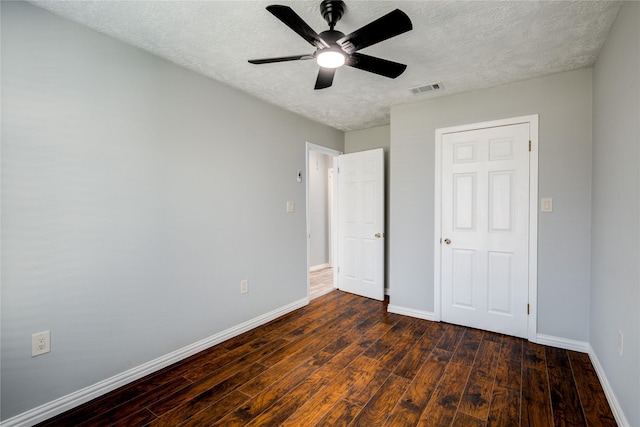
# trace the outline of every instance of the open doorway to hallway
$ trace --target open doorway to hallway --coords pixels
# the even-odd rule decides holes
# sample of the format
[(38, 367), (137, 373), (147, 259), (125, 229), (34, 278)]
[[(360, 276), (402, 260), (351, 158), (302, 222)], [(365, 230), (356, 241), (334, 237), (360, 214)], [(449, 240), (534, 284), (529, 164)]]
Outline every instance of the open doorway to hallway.
[(334, 228), (335, 198), (334, 159), (339, 153), (324, 147), (308, 144), (307, 159), (307, 227), (308, 233), (309, 299), (311, 300), (327, 293), (335, 289), (335, 272), (333, 268), (336, 251), (335, 246), (336, 241)]

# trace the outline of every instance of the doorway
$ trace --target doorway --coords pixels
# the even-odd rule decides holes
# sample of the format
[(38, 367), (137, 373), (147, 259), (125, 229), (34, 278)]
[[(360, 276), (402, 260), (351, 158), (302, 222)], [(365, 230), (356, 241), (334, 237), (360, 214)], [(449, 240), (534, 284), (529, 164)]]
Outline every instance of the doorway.
[[(337, 289), (378, 300), (384, 300), (384, 154), (382, 148), (343, 155), (335, 150), (307, 143), (307, 239), (308, 295), (311, 300), (311, 278), (318, 270), (333, 268), (326, 275), (333, 278), (332, 287), (324, 289), (328, 292)], [(316, 186), (321, 187), (324, 182), (329, 183), (331, 191), (325, 190), (313, 191)], [(324, 220), (314, 218), (314, 214), (320, 217), (326, 215)], [(313, 180), (316, 173), (322, 174), (317, 180)], [(321, 156), (327, 156), (330, 158), (323, 161)], [(332, 180), (330, 172), (331, 167), (334, 172)], [(324, 172), (325, 166), (327, 171), (325, 182)]]
[(436, 135), (436, 249), (435, 253), (436, 285), (435, 313), (438, 320), (531, 339), (535, 339), (537, 282), (536, 277), (537, 245), (537, 115), (437, 130)]
[(336, 263), (335, 258), (337, 253), (336, 246), (337, 242), (335, 224), (337, 202), (334, 200), (337, 193), (337, 183), (334, 177), (334, 168), (335, 160), (341, 152), (307, 142), (307, 174), (306, 178), (307, 192), (307, 228), (308, 280), (308, 299), (312, 300), (333, 290), (337, 287), (336, 272), (333, 267)]

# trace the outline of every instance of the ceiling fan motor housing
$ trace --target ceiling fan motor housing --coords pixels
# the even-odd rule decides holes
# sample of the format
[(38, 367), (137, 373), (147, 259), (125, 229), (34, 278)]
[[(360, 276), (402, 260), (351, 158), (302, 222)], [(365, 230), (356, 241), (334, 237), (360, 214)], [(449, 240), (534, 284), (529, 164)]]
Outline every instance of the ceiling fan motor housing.
[[(327, 30), (320, 33), (318, 36), (330, 46), (327, 48), (320, 48), (316, 50), (316, 55), (321, 55), (325, 52), (335, 52), (341, 55), (343, 59), (339, 63), (335, 65), (335, 67), (343, 65), (347, 60), (349, 54), (345, 52), (342, 48), (336, 41), (344, 37), (344, 33), (336, 30)], [(322, 66), (321, 62), (324, 62), (318, 58), (318, 63)], [(334, 66), (329, 66), (330, 68), (334, 68)], [(326, 67), (327, 65), (323, 65)]]
[(319, 35), (321, 39), (331, 46), (333, 45), (337, 45), (336, 41), (345, 36), (342, 32), (335, 30), (328, 30), (321, 32)]
[(335, 27), (336, 23), (340, 20), (344, 13), (345, 5), (342, 0), (323, 0), (320, 5), (321, 14), (330, 27), (331, 31)]

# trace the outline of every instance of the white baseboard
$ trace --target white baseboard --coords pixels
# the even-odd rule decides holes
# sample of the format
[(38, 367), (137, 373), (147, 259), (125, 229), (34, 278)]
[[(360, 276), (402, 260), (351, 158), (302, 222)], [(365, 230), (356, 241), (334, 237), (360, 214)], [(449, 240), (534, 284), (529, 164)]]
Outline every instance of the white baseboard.
[(325, 264), (321, 264), (313, 266), (310, 267), (309, 270), (311, 272), (317, 271), (322, 269), (327, 268), (331, 266), (329, 263), (323, 263)]
[(435, 313), (426, 311), (409, 308), (395, 305), (389, 304), (387, 310), (388, 312), (422, 319), (432, 321), (437, 321), (436, 318)]
[(1, 427), (22, 427), (32, 426), (62, 413), (161, 369), (222, 342), (307, 305), (310, 301), (306, 297), (299, 300), (199, 341), (107, 379), (15, 416), (0, 423)]
[(616, 421), (619, 427), (630, 427), (630, 425), (626, 418), (614, 393), (609, 383), (604, 370), (599, 361), (592, 347), (589, 344), (589, 349), (588, 353), (597, 375), (605, 393), (605, 395), (610, 406)]
[(579, 341), (570, 339), (552, 336), (541, 334), (537, 334), (536, 343), (553, 347), (585, 353), (588, 353), (590, 346), (588, 342)]

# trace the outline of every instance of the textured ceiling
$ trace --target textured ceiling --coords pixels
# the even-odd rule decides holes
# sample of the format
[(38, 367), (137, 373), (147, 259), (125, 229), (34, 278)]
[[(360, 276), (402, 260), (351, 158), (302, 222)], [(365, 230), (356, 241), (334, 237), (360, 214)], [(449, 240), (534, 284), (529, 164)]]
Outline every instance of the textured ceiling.
[[(413, 22), (414, 30), (362, 50), (362, 53), (408, 64), (407, 71), (395, 80), (347, 67), (338, 69), (332, 88), (313, 91), (318, 66), (313, 60), (261, 65), (248, 64), (247, 59), (312, 53), (315, 49), (264, 9), (269, 4), (290, 5), (317, 33), (326, 30), (328, 26), (319, 13), (319, 1), (104, 1), (31, 1), (36, 5), (254, 95), (267, 101), (322, 123), (347, 131), (388, 124), (390, 106), (487, 87), (592, 65), (621, 6), (621, 2), (601, 1), (346, 1), (348, 11), (335, 28), (347, 34), (398, 7), (407, 13)], [(444, 90), (415, 95), (408, 88), (440, 81)]]

